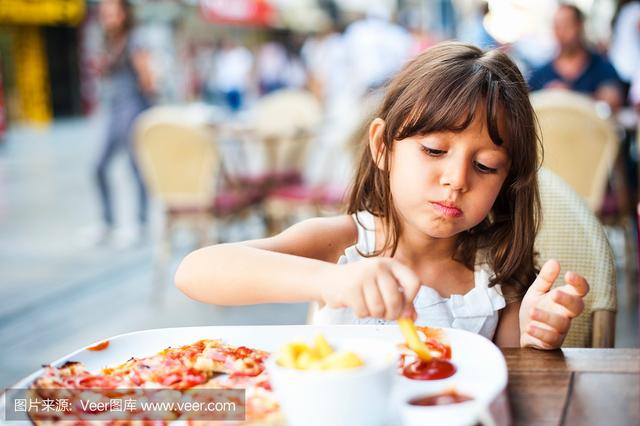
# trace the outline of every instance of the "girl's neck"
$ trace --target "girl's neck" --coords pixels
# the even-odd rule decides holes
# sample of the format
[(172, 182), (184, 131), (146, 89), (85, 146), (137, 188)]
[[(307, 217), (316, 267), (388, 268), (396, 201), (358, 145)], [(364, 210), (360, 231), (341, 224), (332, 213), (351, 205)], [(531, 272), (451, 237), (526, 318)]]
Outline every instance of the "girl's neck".
[[(394, 258), (413, 270), (418, 276), (421, 283), (427, 285), (437, 292), (441, 297), (448, 297), (452, 294), (467, 294), (474, 286), (474, 276), (472, 271), (462, 263), (452, 259), (457, 247), (457, 237), (453, 236), (446, 239), (432, 238), (418, 232), (404, 232), (399, 238)], [(376, 251), (381, 248), (385, 240), (385, 231), (380, 220), (376, 218)], [(390, 251), (382, 254), (389, 257)]]
[(456, 236), (446, 239), (439, 239), (415, 240), (404, 238), (400, 238), (395, 258), (413, 270), (419, 278), (421, 283), (428, 286), (434, 290), (442, 297), (449, 297), (453, 294), (466, 295), (474, 286), (474, 275), (465, 265), (453, 259), (453, 255), (456, 247)]
[(456, 238), (442, 239), (429, 238), (425, 239), (416, 238), (412, 238), (408, 236), (400, 236), (398, 243), (398, 247), (396, 251), (396, 256), (402, 259), (407, 265), (418, 269), (422, 269), (423, 264), (427, 262), (432, 264), (437, 263), (445, 263), (451, 261), (455, 252), (456, 242)]
[[(446, 263), (451, 261), (455, 252), (457, 245), (457, 240), (456, 236), (448, 238), (434, 238), (417, 233), (405, 232), (398, 239), (397, 248), (394, 257), (396, 258), (415, 270), (422, 269), (425, 262), (432, 264), (437, 263)], [(378, 223), (375, 228), (381, 231), (376, 234), (376, 246), (384, 244), (385, 239), (385, 231), (382, 226), (377, 226), (382, 224)], [(384, 254), (390, 256), (390, 252)], [(382, 247), (376, 247), (377, 250)]]

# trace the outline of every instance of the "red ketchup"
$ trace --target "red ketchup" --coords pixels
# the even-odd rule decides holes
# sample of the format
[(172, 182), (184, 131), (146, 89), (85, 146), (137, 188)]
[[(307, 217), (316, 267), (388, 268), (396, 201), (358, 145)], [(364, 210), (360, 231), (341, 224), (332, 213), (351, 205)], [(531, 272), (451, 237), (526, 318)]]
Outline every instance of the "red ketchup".
[(415, 406), (429, 406), (444, 405), (460, 403), (473, 400), (471, 397), (457, 393), (455, 390), (449, 390), (439, 394), (431, 395), (420, 397), (412, 398), (408, 403)]
[(425, 361), (420, 359), (404, 367), (402, 374), (406, 377), (413, 380), (436, 380), (448, 378), (456, 373), (456, 367), (450, 362), (448, 360), (436, 358), (433, 358), (429, 361)]

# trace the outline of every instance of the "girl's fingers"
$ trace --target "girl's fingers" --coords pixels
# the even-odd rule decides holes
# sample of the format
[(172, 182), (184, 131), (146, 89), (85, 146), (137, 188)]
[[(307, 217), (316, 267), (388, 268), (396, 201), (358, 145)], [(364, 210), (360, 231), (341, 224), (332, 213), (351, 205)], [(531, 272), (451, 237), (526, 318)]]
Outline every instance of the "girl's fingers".
[(412, 304), (421, 286), (420, 280), (416, 274), (409, 268), (397, 261), (393, 261), (390, 265), (393, 274), (402, 288), (403, 288), (405, 302)]
[(390, 320), (397, 319), (405, 306), (404, 293), (398, 282), (390, 272), (389, 274), (382, 274), (378, 276), (378, 288), (383, 299), (386, 312), (385, 319)]
[(589, 286), (585, 278), (578, 274), (570, 271), (565, 274), (564, 280), (567, 284), (571, 286), (572, 290), (575, 291), (576, 295), (583, 297), (589, 292)]
[(561, 334), (565, 334), (569, 330), (570, 324), (570, 319), (566, 316), (540, 309), (534, 308), (531, 313), (531, 318), (536, 321), (546, 324)]
[(370, 315), (369, 314), (365, 299), (364, 292), (363, 288), (360, 288), (359, 293), (355, 295), (356, 296), (351, 298), (351, 305), (354, 315), (358, 318), (364, 318)]
[(417, 318), (417, 313), (413, 304), (409, 303), (404, 305), (406, 306), (400, 315), (400, 318), (407, 318), (413, 320), (411, 321), (415, 321)]
[(363, 292), (365, 301), (369, 315), (376, 318), (384, 318), (386, 312), (385, 303), (376, 283), (371, 281), (366, 284), (363, 288)]
[(554, 348), (537, 338), (530, 335), (531, 334), (525, 333), (521, 341), (521, 347), (530, 347), (534, 348), (547, 350), (548, 349), (554, 349)]
[(537, 339), (542, 342), (546, 346), (542, 349), (548, 349), (559, 348), (563, 340), (563, 336), (555, 330), (550, 330), (537, 326), (533, 324), (529, 324), (527, 328), (527, 334)]
[(584, 307), (584, 303), (582, 297), (576, 295), (572, 295), (560, 290), (552, 292), (552, 300), (556, 303), (560, 305), (565, 308), (569, 317), (573, 318), (579, 315), (583, 312)]
[(542, 267), (537, 277), (528, 290), (538, 295), (542, 294), (547, 293), (560, 273), (560, 267), (559, 263), (555, 260), (551, 259), (546, 262)]

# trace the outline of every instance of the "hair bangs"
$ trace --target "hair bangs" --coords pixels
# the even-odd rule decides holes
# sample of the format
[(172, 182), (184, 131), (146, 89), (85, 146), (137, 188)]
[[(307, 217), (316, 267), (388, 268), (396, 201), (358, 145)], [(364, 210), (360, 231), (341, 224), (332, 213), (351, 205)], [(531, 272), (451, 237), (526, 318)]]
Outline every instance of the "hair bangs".
[(405, 139), (412, 136), (444, 131), (461, 132), (468, 128), (475, 119), (478, 113), (485, 115), (488, 132), (494, 144), (500, 146), (504, 145), (505, 135), (501, 134), (499, 123), (506, 108), (505, 101), (501, 97), (499, 82), (488, 69), (472, 64), (464, 69), (460, 69), (456, 78), (447, 77), (433, 80), (425, 87), (418, 88), (408, 85), (400, 95), (401, 101), (396, 103), (397, 108), (391, 107), (385, 120), (387, 127), (385, 133), (389, 141)]

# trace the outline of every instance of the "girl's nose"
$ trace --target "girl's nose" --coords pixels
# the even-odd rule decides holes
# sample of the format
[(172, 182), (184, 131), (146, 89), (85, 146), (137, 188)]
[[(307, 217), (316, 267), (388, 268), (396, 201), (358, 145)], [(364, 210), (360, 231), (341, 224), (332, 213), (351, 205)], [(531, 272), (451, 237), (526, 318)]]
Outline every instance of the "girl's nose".
[(468, 169), (467, 165), (460, 161), (456, 160), (453, 160), (447, 163), (441, 175), (441, 184), (445, 186), (449, 186), (451, 190), (456, 191), (465, 192), (468, 188)]

